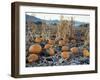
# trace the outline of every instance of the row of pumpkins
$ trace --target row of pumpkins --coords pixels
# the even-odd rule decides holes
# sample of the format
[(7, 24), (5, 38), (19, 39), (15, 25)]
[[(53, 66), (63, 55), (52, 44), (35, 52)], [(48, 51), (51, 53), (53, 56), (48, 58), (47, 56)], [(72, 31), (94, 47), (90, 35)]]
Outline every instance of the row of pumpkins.
[[(55, 44), (54, 40), (49, 39), (48, 42), (44, 47), (44, 48), (41, 47), (39, 43), (45, 39), (38, 37), (33, 41), (37, 42), (35, 44), (30, 46), (29, 49), (29, 54), (28, 58), (27, 58), (29, 63), (31, 63), (37, 61), (39, 58), (40, 53), (41, 55), (42, 50), (47, 50), (49, 55), (51, 56), (55, 55), (55, 49), (54, 51), (53, 45)], [(61, 45), (62, 47), (62, 51), (61, 49), (62, 53), (61, 51), (61, 57), (64, 59), (69, 59), (70, 55), (69, 54), (69, 50), (68, 52), (69, 48), (66, 46), (64, 45), (66, 44), (64, 40), (62, 39), (61, 41), (60, 39), (58, 43), (60, 47)], [(88, 50), (84, 48), (83, 51), (83, 56), (85, 57), (89, 57), (90, 54)], [(78, 53), (78, 48), (76, 47), (72, 47), (70, 50), (74, 55)]]

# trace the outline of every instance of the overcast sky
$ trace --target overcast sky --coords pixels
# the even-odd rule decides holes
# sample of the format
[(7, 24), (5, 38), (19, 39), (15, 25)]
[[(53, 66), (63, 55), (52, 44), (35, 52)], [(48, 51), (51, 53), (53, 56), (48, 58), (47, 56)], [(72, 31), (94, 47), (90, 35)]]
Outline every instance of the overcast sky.
[(64, 17), (64, 19), (71, 20), (71, 18), (72, 16), (74, 20), (82, 22), (90, 22), (90, 16), (84, 15), (77, 15), (63, 14), (53, 14), (39, 13), (25, 13), (28, 15), (34, 16), (41, 19), (50, 20), (60, 20), (60, 16), (63, 15)]

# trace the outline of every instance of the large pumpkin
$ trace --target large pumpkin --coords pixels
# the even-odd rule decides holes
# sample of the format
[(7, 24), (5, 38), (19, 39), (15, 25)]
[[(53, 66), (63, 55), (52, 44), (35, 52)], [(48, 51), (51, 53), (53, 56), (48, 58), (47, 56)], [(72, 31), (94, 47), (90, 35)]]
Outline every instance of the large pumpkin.
[(42, 38), (38, 37), (36, 37), (35, 41), (36, 43), (40, 43), (42, 40)]
[(31, 63), (37, 61), (39, 59), (38, 55), (34, 54), (30, 54), (27, 59), (28, 59), (28, 62)]
[(61, 53), (61, 57), (64, 59), (69, 59), (70, 56), (68, 52), (65, 51)]
[(59, 46), (64, 46), (66, 44), (64, 40), (60, 40), (59, 42)]
[(66, 46), (62, 46), (62, 51), (68, 51), (70, 49)]
[(30, 46), (29, 51), (31, 53), (37, 54), (41, 52), (42, 51), (42, 47), (38, 44), (33, 44), (35, 45)]
[(79, 53), (78, 52), (78, 48), (77, 47), (73, 47), (72, 49), (71, 47), (71, 52), (75, 54)]
[(86, 49), (84, 49), (83, 52), (83, 56), (85, 57), (89, 57), (90, 55), (89, 51)]

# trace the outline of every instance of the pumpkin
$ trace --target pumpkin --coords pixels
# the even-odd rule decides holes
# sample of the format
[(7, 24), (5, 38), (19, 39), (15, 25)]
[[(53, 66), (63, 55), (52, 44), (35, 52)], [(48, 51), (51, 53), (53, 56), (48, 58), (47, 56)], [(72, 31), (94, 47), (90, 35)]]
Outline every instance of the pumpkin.
[(87, 48), (83, 48), (81, 49), (82, 51), (87, 50)]
[(59, 46), (64, 46), (65, 45), (65, 41), (64, 40), (60, 40), (59, 42)]
[(66, 46), (62, 46), (62, 51), (68, 51), (70, 49)]
[(37, 54), (41, 52), (42, 51), (42, 47), (38, 44), (33, 44), (35, 45), (30, 46), (29, 51), (30, 53), (34, 53)]
[(74, 40), (71, 40), (71, 43), (76, 43), (76, 40), (72, 39)]
[(42, 40), (42, 38), (38, 37), (36, 37), (35, 41), (36, 43), (40, 43)]
[(65, 51), (61, 53), (61, 57), (64, 59), (69, 59), (70, 56), (68, 52)]
[(53, 45), (54, 45), (55, 41), (54, 43), (54, 40), (49, 39), (48, 42), (48, 44)]
[(81, 37), (81, 40), (85, 40), (85, 37)]
[(47, 43), (44, 47), (44, 49), (48, 49), (49, 48), (53, 46), (49, 44), (48, 45)]
[(49, 48), (47, 51), (50, 56), (52, 56), (56, 53), (55, 52), (53, 48)]
[(63, 39), (67, 44), (69, 41), (69, 39), (65, 37)]
[(75, 54), (78, 53), (78, 48), (77, 47), (73, 47), (72, 49), (71, 47), (71, 52)]
[(89, 57), (90, 55), (89, 51), (86, 49), (84, 49), (83, 52), (83, 56), (85, 57)]
[(39, 59), (38, 55), (34, 54), (30, 54), (27, 59), (28, 59), (28, 62), (31, 63), (37, 61)]
[(41, 37), (41, 41), (45, 41), (45, 38)]

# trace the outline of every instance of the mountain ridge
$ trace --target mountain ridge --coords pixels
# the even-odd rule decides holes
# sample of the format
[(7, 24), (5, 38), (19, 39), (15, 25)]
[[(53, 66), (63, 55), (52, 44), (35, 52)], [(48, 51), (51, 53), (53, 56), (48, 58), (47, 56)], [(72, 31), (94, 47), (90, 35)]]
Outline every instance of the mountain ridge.
[[(60, 22), (61, 21), (54, 19), (56, 20), (46, 20), (38, 18), (34, 16), (28, 15), (26, 15), (26, 21), (31, 21), (35, 23), (36, 24), (42, 24), (43, 21), (47, 23), (46, 24), (56, 25), (56, 24)], [(89, 23), (77, 21), (75, 21), (73, 22), (76, 27), (78, 27), (83, 24), (89, 24)]]

